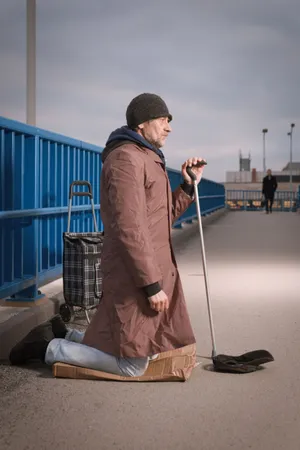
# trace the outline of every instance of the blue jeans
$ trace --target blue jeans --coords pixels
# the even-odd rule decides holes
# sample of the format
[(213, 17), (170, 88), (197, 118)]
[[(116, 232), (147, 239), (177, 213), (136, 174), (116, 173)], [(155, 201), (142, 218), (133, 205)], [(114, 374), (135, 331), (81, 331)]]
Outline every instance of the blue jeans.
[(51, 365), (57, 362), (62, 362), (68, 364), (101, 371), (118, 375), (131, 377), (143, 375), (147, 368), (149, 363), (149, 358), (136, 358), (116, 357), (91, 347), (85, 345), (81, 343), (83, 339), (84, 333), (77, 330), (68, 330), (65, 339), (53, 339), (48, 345), (45, 357), (45, 363)]

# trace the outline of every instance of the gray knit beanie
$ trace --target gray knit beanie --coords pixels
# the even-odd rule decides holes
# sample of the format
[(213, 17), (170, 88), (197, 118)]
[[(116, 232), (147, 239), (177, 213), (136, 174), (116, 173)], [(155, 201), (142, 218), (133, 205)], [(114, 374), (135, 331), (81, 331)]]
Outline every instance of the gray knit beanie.
[(134, 98), (130, 103), (127, 108), (126, 115), (127, 124), (129, 128), (134, 129), (139, 125), (147, 121), (158, 118), (163, 117), (168, 117), (170, 122), (172, 119), (172, 115), (170, 114), (166, 104), (161, 97), (155, 94), (147, 93), (143, 93)]

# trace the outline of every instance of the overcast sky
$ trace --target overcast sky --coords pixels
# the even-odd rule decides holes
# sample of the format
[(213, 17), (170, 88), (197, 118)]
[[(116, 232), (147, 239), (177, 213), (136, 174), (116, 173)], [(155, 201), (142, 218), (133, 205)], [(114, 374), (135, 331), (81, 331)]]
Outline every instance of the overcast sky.
[[(110, 132), (125, 124), (125, 109), (133, 97), (143, 92), (152, 92), (162, 96), (174, 118), (172, 124), (173, 130), (164, 148), (168, 166), (177, 169), (187, 157), (197, 155), (207, 159), (206, 178), (224, 182), (226, 170), (238, 170), (238, 153), (240, 148), (245, 157), (251, 151), (252, 167), (262, 170), (262, 128), (270, 129), (266, 137), (267, 166), (280, 171), (289, 159), (289, 139), (287, 135), (292, 121), (296, 124), (293, 136), (293, 161), (300, 161), (300, 0), (82, 0), (37, 0), (37, 126), (98, 145), (104, 146)], [(26, 122), (26, 0), (0, 0), (0, 116)]]

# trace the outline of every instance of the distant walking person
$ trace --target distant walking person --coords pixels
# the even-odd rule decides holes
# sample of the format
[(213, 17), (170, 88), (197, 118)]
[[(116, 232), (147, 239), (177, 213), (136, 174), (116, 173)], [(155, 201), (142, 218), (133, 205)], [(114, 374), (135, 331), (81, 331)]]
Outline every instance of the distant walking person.
[(262, 194), (264, 195), (265, 199), (266, 213), (268, 214), (269, 212), (272, 213), (272, 209), (274, 198), (275, 193), (277, 188), (277, 182), (276, 177), (272, 175), (272, 173), (270, 169), (267, 170), (267, 175), (263, 179)]

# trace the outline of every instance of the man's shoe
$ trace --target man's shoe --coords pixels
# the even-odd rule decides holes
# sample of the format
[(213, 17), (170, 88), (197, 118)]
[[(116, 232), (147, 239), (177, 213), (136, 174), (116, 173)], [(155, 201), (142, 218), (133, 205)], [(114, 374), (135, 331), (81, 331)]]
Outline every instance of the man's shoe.
[(54, 339), (54, 335), (52, 331), (52, 327), (50, 322), (47, 322), (36, 327), (27, 334), (10, 352), (9, 359), (12, 365), (21, 365), (25, 363), (30, 360), (36, 359), (40, 360), (44, 362), (46, 350), (48, 345), (50, 341)]
[(64, 339), (66, 335), (68, 330), (62, 318), (58, 313), (57, 315), (50, 319), (50, 322), (52, 326), (52, 330), (55, 338), (62, 338)]

